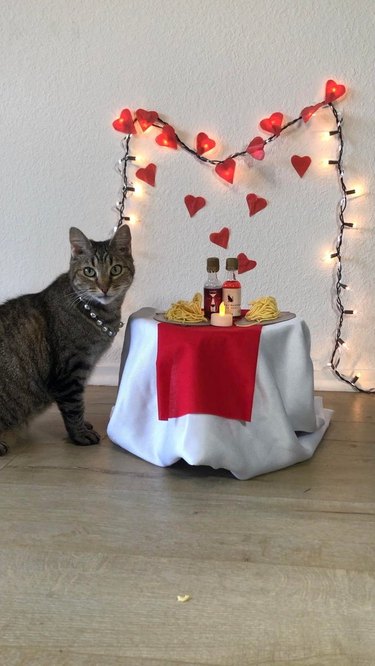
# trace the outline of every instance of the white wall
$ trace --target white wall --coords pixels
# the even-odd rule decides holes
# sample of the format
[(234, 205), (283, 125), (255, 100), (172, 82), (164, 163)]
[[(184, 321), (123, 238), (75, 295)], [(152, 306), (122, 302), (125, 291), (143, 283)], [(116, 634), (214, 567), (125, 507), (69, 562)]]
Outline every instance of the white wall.
[[(332, 78), (347, 85), (348, 95), (337, 105), (344, 114), (345, 150), (344, 163), (347, 185), (363, 184), (366, 194), (348, 205), (347, 221), (358, 220), (362, 229), (345, 234), (344, 277), (353, 286), (345, 305), (359, 309), (357, 317), (344, 324), (343, 335), (352, 343), (341, 364), (349, 374), (360, 368), (364, 384), (375, 385), (373, 272), (374, 148), (374, 24), (372, 0), (231, 0), (188, 0), (79, 0), (3, 0), (0, 6), (1, 89), (0, 196), (2, 227), (0, 242), (0, 300), (43, 287), (68, 266), (68, 228), (73, 224), (95, 239), (108, 237), (117, 219), (113, 210), (121, 183), (113, 167), (121, 156), (120, 136), (110, 125), (122, 107), (156, 109), (190, 145), (199, 131), (205, 131), (220, 144), (213, 157), (223, 158), (233, 151), (242, 150), (259, 131), (259, 119), (281, 110), (289, 120), (297, 116), (303, 107), (323, 99), (325, 80)], [(321, 130), (331, 128), (331, 114), (324, 109), (306, 126), (293, 130), (270, 145), (264, 162), (238, 161), (238, 178), (232, 188), (220, 181), (209, 168), (186, 153), (157, 147), (153, 134), (133, 139), (134, 152), (143, 154), (144, 163), (155, 162), (158, 168), (156, 188), (146, 186), (143, 199), (129, 201), (129, 211), (137, 211), (141, 220), (132, 230), (137, 277), (124, 305), (124, 317), (142, 305), (165, 308), (176, 298), (189, 298), (203, 286), (206, 256), (219, 255), (223, 266), (225, 257), (244, 252), (259, 263), (256, 270), (242, 275), (243, 305), (264, 294), (273, 294), (283, 309), (291, 309), (303, 317), (310, 326), (317, 387), (346, 389), (325, 367), (331, 352), (337, 317), (332, 307), (332, 268), (321, 261), (321, 255), (333, 246), (337, 232), (336, 211), (340, 193), (334, 168), (324, 170), (320, 163), (323, 156), (335, 157), (335, 140), (324, 144)], [(95, 374), (96, 381), (116, 383), (122, 340), (121, 334)], [(267, 209), (250, 220), (244, 196), (253, 190), (270, 201)], [(298, 177), (289, 164), (291, 154), (310, 155), (314, 162), (303, 180)], [(189, 193), (205, 196), (208, 205), (193, 218), (189, 218), (182, 199)], [(208, 234), (225, 226), (232, 230), (227, 252), (209, 242)]]

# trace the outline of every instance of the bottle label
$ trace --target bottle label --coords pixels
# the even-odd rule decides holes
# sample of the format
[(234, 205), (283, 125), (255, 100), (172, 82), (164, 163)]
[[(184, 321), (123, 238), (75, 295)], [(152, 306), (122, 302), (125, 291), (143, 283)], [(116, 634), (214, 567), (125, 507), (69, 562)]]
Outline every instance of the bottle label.
[(220, 305), (222, 301), (222, 293), (223, 291), (221, 287), (206, 288), (205, 286), (204, 291), (204, 313), (205, 317), (210, 318), (212, 313), (218, 313)]
[(241, 288), (227, 288), (223, 287), (223, 300), (225, 304), (225, 310), (227, 314), (232, 314), (234, 318), (241, 316)]

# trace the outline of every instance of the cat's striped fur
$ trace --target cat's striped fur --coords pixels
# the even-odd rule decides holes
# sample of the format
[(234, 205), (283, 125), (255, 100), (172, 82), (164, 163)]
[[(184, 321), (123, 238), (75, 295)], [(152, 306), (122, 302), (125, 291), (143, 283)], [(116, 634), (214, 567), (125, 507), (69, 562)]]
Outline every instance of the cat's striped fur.
[[(18, 297), (0, 305), (0, 441), (2, 432), (20, 425), (55, 401), (61, 412), (67, 432), (74, 443), (82, 445), (95, 444), (101, 438), (84, 418), (83, 392), (88, 376), (101, 355), (107, 350), (111, 343), (111, 339), (90, 316), (83, 303), (88, 303), (107, 327), (116, 332), (120, 324), (122, 301), (134, 277), (134, 264), (131, 249), (131, 235), (128, 225), (122, 225), (110, 241), (91, 241), (80, 231), (74, 227), (70, 229), (71, 257), (69, 271), (61, 275), (43, 291)], [(8, 451), (5, 442), (0, 442), (0, 456)]]

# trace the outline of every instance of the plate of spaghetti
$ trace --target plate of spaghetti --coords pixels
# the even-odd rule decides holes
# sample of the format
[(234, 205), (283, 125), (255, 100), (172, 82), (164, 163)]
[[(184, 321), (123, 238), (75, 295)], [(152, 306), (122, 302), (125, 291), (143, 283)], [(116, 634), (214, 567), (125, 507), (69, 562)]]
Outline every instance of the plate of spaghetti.
[(168, 310), (164, 312), (157, 312), (154, 316), (154, 320), (164, 323), (168, 323), (189, 326), (206, 326), (210, 324), (208, 320), (204, 316), (202, 309), (202, 296), (200, 293), (196, 293), (191, 301), (180, 300), (172, 304)]
[(249, 309), (243, 318), (235, 322), (235, 325), (240, 326), (265, 325), (286, 321), (296, 317), (295, 313), (284, 311), (280, 311), (275, 298), (271, 296), (266, 296), (250, 302)]

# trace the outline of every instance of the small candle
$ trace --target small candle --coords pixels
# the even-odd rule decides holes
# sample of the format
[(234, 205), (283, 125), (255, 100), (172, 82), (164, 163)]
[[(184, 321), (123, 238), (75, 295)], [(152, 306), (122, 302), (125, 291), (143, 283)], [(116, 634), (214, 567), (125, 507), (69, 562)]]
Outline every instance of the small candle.
[(211, 316), (211, 325), (219, 327), (225, 327), (232, 326), (233, 322), (233, 318), (232, 314), (225, 314), (225, 304), (226, 303), (222, 302), (219, 307), (219, 313), (213, 313)]

